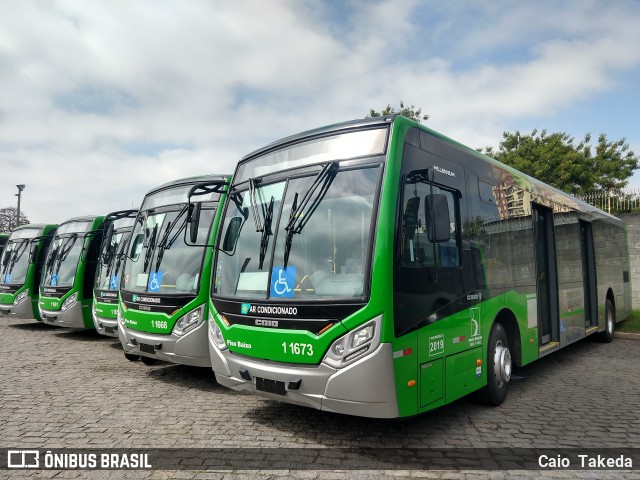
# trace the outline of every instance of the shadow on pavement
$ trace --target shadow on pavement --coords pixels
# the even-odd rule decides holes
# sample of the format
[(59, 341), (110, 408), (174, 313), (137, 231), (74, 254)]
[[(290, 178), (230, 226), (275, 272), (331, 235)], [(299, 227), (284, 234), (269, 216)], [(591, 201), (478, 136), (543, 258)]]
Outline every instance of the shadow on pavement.
[(141, 368), (149, 368), (148, 376), (155, 380), (170, 384), (178, 385), (185, 388), (195, 389), (206, 392), (226, 390), (216, 382), (213, 371), (208, 367), (194, 367), (190, 366), (159, 363), (155, 366), (147, 366), (141, 363)]
[(63, 330), (55, 335), (59, 337), (72, 340), (81, 341), (93, 341), (105, 339), (105, 338), (109, 339), (111, 338), (98, 334), (95, 330), (67, 329), (60, 330)]
[(57, 327), (52, 326), (36, 320), (31, 323), (27, 323), (11, 324), (7, 325), (8, 327), (20, 330), (31, 331), (43, 331), (56, 329)]

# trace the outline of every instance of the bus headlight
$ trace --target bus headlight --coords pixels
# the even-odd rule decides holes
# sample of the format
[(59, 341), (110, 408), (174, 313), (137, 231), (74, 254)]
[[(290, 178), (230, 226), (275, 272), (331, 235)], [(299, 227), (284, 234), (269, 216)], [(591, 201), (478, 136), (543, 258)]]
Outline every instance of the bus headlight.
[(181, 336), (200, 325), (203, 321), (204, 305), (201, 306), (181, 317), (176, 323), (173, 329), (173, 333), (179, 336)]
[(27, 298), (28, 293), (26, 290), (17, 295), (16, 298), (14, 300), (13, 305), (16, 306), (20, 304), (22, 302)]
[(77, 303), (78, 292), (75, 292), (70, 296), (66, 299), (64, 301), (61, 307), (61, 311), (65, 311)]
[(375, 329), (373, 323), (367, 326), (356, 331), (353, 337), (352, 342), (352, 348), (356, 348), (366, 343), (373, 338), (373, 336)]
[(380, 343), (381, 335), (382, 314), (364, 325), (350, 332), (335, 340), (327, 352), (323, 360), (324, 363), (334, 368), (341, 368), (367, 355), (375, 350)]
[(226, 342), (224, 338), (221, 330), (210, 312), (208, 317), (209, 329), (209, 336), (211, 340), (220, 351), (225, 350), (227, 347)]

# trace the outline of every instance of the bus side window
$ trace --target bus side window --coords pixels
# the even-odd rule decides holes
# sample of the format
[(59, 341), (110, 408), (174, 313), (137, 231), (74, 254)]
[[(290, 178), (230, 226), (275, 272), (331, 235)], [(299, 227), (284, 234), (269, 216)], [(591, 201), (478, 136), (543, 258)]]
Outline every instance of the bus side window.
[(486, 275), (481, 251), (478, 245), (471, 245), (471, 254), (472, 266), (475, 279), (475, 287), (478, 289), (483, 289), (487, 288)]
[[(417, 170), (409, 173), (405, 178), (399, 248), (399, 265), (406, 267), (457, 267), (460, 263), (458, 235), (459, 231), (458, 210), (457, 206), (458, 198), (450, 191), (442, 189), (427, 182), (426, 170)], [(437, 215), (439, 219), (437, 227), (431, 217), (432, 212)]]

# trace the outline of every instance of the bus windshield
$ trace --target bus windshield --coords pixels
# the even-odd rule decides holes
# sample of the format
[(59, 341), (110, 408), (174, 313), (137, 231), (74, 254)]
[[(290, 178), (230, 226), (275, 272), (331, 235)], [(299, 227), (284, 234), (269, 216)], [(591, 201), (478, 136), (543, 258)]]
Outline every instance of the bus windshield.
[(61, 236), (56, 235), (48, 251), (42, 278), (42, 285), (54, 287), (71, 287), (74, 283), (78, 262), (83, 249), (84, 236), (74, 233)]
[[(216, 208), (211, 204), (204, 204), (201, 212), (197, 238), (194, 246), (185, 243), (187, 204), (184, 203), (156, 210), (141, 211), (132, 233), (124, 266), (122, 288), (130, 292), (172, 294), (196, 294), (198, 290), (204, 252)], [(184, 192), (182, 200), (187, 196)]]
[(379, 164), (359, 168), (339, 169), (336, 161), (324, 165), (320, 173), (264, 185), (260, 184), (246, 190), (233, 192), (224, 220), (217, 258), (212, 294), (221, 296), (279, 300), (352, 299), (364, 297), (375, 196), (381, 169)]
[(95, 288), (105, 290), (118, 290), (119, 286), (119, 278), (118, 273), (123, 262), (127, 240), (129, 237), (130, 229), (126, 229), (119, 231), (115, 230), (111, 237), (109, 245), (105, 245), (101, 253), (97, 268)]
[(30, 240), (38, 236), (40, 229), (28, 228), (30, 229), (21, 229), (13, 232), (6, 246), (0, 262), (0, 284), (24, 284), (27, 276), (29, 265), (30, 248), (31, 244)]

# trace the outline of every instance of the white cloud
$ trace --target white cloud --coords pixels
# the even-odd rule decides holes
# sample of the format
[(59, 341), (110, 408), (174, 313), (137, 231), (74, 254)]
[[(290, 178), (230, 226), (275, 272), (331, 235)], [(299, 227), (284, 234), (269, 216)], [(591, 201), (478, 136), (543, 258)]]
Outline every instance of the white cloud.
[[(145, 191), (172, 178), (230, 170), (240, 157), (270, 141), (309, 128), (365, 115), (370, 107), (379, 108), (402, 99), (421, 107), (432, 116), (429, 125), (474, 147), (498, 143), (502, 130), (513, 130), (521, 119), (559, 116), (602, 92), (613, 91), (620, 78), (640, 64), (640, 31), (637, 27), (640, 8), (636, 2), (593, 2), (494, 5), (484, 2), (461, 4), (396, 1), (324, 3), (292, 1), (190, 2), (118, 1), (9, 2), (0, 21), (0, 205), (13, 203), (16, 183), (27, 183), (23, 207), (33, 220), (42, 221), (125, 208), (140, 201)], [(626, 136), (633, 145), (640, 143), (631, 129)]]

